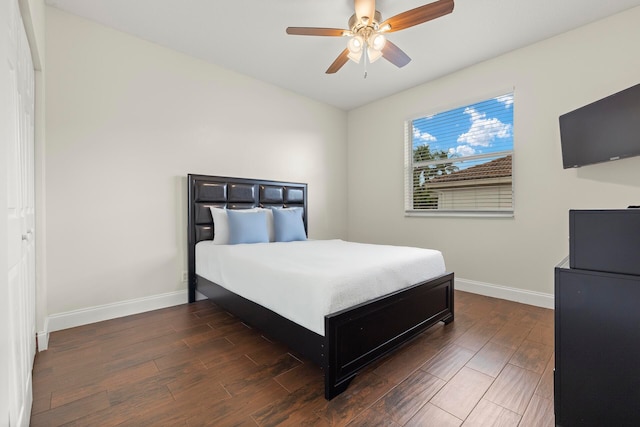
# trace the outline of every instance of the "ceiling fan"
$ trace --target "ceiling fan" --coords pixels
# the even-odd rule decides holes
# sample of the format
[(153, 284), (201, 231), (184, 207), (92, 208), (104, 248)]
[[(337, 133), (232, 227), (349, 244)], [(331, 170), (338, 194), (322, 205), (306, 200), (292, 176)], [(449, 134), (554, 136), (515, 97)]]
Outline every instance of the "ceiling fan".
[(375, 0), (354, 0), (355, 12), (350, 18), (348, 22), (349, 29), (322, 28), (310, 27), (287, 27), (286, 32), (291, 35), (350, 37), (347, 47), (335, 60), (326, 71), (328, 75), (336, 72), (350, 59), (358, 64), (363, 54), (366, 61), (373, 62), (383, 57), (398, 67), (403, 67), (411, 61), (407, 54), (386, 38), (385, 34), (408, 28), (440, 17), (452, 13), (454, 6), (454, 0), (439, 0), (401, 13), (383, 21), (380, 12), (376, 10)]

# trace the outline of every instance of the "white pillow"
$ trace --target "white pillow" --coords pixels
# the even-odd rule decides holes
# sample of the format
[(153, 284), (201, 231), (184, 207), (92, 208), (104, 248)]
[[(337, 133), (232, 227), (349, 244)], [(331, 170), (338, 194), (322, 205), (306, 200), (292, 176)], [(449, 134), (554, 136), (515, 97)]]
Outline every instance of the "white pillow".
[(259, 208), (262, 210), (266, 211), (267, 219), (267, 227), (269, 239), (269, 242), (275, 242), (275, 229), (274, 224), (273, 213), (272, 209)]
[[(214, 225), (214, 235), (213, 244), (220, 245), (224, 245), (229, 244), (229, 226), (227, 213), (226, 209), (218, 208), (214, 207), (210, 207)], [(259, 210), (259, 208), (252, 208), (250, 209), (245, 209), (242, 211), (251, 211), (255, 212)], [(271, 224), (273, 224), (273, 220), (271, 217)]]

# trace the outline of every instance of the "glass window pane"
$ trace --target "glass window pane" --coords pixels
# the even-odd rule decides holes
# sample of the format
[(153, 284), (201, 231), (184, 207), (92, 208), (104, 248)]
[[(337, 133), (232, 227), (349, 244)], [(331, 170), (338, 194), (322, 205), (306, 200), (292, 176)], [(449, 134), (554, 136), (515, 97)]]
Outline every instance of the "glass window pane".
[(431, 211), (479, 211), (513, 211), (512, 161), (513, 155), (513, 92), (480, 102), (412, 120), (408, 124), (407, 146), (410, 153), (405, 204), (408, 209)]
[(508, 94), (485, 101), (417, 119), (412, 121), (412, 146), (414, 151), (423, 147), (428, 147), (431, 153), (445, 154), (450, 158), (493, 153), (513, 149), (513, 94)]

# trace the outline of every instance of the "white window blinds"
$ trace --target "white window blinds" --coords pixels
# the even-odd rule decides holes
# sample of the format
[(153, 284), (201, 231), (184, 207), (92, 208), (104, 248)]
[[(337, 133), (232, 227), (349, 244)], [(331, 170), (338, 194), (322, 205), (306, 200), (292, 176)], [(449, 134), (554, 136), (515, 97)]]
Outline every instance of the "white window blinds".
[(438, 113), (409, 120), (405, 124), (405, 211), (407, 215), (435, 214), (478, 214), (513, 215), (513, 109), (514, 97), (512, 92), (473, 104)]

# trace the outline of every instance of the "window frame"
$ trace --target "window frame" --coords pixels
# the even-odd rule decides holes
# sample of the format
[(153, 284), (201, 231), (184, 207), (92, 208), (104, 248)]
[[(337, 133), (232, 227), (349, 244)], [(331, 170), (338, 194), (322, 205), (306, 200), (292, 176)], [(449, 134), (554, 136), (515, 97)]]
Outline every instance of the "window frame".
[[(447, 106), (433, 109), (431, 113), (423, 114), (417, 114), (405, 119), (404, 126), (404, 217), (483, 217), (514, 218), (516, 205), (514, 172), (516, 139), (514, 130), (515, 126), (515, 103), (516, 93), (515, 88), (511, 87), (480, 96), (458, 103), (452, 103)], [(505, 95), (511, 95), (515, 101), (511, 104), (513, 121), (512, 134), (513, 143), (510, 150), (504, 150), (496, 152), (478, 154), (455, 159), (449, 161), (442, 159), (425, 161), (414, 163), (413, 138), (413, 121), (464, 107), (470, 107), (479, 103), (500, 97)], [(511, 209), (462, 210), (450, 209), (413, 209), (414, 193), (413, 175), (415, 166), (425, 166), (446, 163), (466, 162), (494, 157), (498, 158), (511, 155)]]

